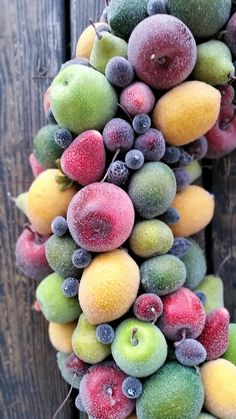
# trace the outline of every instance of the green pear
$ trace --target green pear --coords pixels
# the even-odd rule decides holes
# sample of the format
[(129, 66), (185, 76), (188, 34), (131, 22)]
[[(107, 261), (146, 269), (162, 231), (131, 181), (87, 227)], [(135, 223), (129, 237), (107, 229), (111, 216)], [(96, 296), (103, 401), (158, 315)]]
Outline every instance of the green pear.
[(18, 209), (20, 209), (27, 217), (27, 208), (28, 192), (24, 192), (20, 194), (15, 198), (11, 197), (10, 197), (14, 202)]
[(201, 291), (206, 295), (207, 299), (207, 300), (204, 305), (205, 310), (207, 314), (217, 308), (221, 308), (224, 307), (223, 287), (223, 283), (219, 276), (213, 275), (209, 275), (204, 278), (204, 279), (198, 286), (195, 290), (197, 291)]
[(127, 42), (122, 39), (115, 36), (110, 33), (106, 32), (97, 33), (93, 46), (90, 57), (90, 64), (97, 70), (102, 73), (105, 73), (105, 69), (107, 64), (110, 59), (116, 56), (120, 56), (126, 58), (128, 45)]
[(235, 70), (234, 66), (232, 62), (232, 58), (231, 53), (229, 49), (223, 42), (216, 40), (211, 40), (201, 44), (197, 46), (197, 60), (193, 72), (193, 78), (207, 83), (213, 85), (221, 85), (225, 84), (234, 76)]
[(79, 318), (78, 324), (77, 325), (72, 336), (72, 345), (74, 353), (78, 356), (81, 360), (90, 364), (95, 364), (102, 361), (111, 354), (111, 345), (105, 345), (99, 342), (96, 337), (96, 330), (97, 326), (91, 325), (88, 321), (83, 313), (82, 313)]
[(206, 274), (206, 260), (204, 252), (196, 241), (190, 238), (188, 239), (191, 243), (191, 247), (185, 255), (180, 258), (184, 264), (186, 268), (186, 280), (183, 286), (190, 289), (193, 289), (202, 281)]
[(229, 342), (227, 350), (224, 354), (223, 357), (235, 365), (236, 365), (236, 323), (231, 323), (229, 326)]

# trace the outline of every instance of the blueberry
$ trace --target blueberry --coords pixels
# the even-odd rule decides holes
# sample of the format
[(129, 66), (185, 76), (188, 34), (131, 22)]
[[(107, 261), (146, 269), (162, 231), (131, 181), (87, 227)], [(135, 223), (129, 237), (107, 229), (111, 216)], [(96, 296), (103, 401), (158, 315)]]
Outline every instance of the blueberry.
[(195, 293), (202, 303), (203, 304), (205, 304), (207, 300), (207, 297), (205, 293), (201, 291), (196, 291), (193, 293)]
[(114, 329), (108, 324), (100, 324), (96, 329), (96, 336), (97, 340), (103, 344), (110, 344), (113, 342), (115, 334)]
[(58, 146), (59, 146), (64, 149), (66, 148), (72, 143), (73, 139), (72, 135), (70, 131), (64, 128), (59, 128), (55, 131), (54, 135), (54, 139)]
[(129, 174), (129, 171), (125, 163), (121, 161), (118, 160), (111, 164), (108, 170), (108, 174), (107, 178), (108, 182), (112, 183), (119, 186), (124, 184), (127, 182)]
[(151, 126), (151, 121), (150, 117), (146, 114), (139, 114), (134, 117), (132, 125), (133, 125), (133, 130), (134, 128), (135, 132), (139, 134), (143, 134), (147, 132)]
[(166, 147), (165, 153), (162, 159), (163, 161), (164, 162), (168, 164), (173, 164), (178, 162), (180, 158), (181, 154), (180, 149), (176, 147), (172, 146), (167, 146), (169, 147)]
[(70, 277), (66, 279), (65, 279), (62, 284), (62, 290), (64, 295), (68, 297), (75, 297), (78, 293), (79, 286), (79, 282), (78, 279)]
[(86, 268), (91, 262), (92, 258), (91, 253), (84, 249), (82, 249), (80, 248), (75, 251), (72, 256), (72, 262), (75, 267), (81, 269)]
[(168, 224), (175, 224), (179, 221), (180, 217), (180, 215), (178, 211), (174, 208), (170, 207), (171, 208), (168, 208), (166, 212), (162, 214), (159, 218), (164, 222)]
[(200, 137), (200, 138), (192, 142), (186, 146), (185, 147), (185, 148), (189, 155), (194, 159), (201, 160), (206, 155), (208, 148), (208, 143), (205, 137)]
[(117, 87), (125, 87), (129, 85), (133, 80), (134, 76), (134, 71), (132, 66), (127, 59), (118, 56), (110, 59), (106, 67), (105, 72), (106, 77), (110, 83)]
[(185, 366), (191, 367), (196, 366), (204, 362), (206, 358), (207, 354), (205, 349), (203, 345), (199, 342), (197, 340), (191, 339), (185, 339), (180, 345), (176, 344), (175, 343), (176, 348), (175, 353), (178, 362)]
[(178, 162), (179, 166), (187, 166), (193, 159), (191, 155), (189, 153), (182, 149), (180, 149), (180, 158)]
[(176, 180), (177, 191), (180, 191), (186, 188), (190, 183), (190, 177), (186, 170), (185, 169), (180, 167), (180, 168), (173, 169), (173, 170)]
[(75, 400), (75, 404), (76, 408), (82, 412), (86, 413), (86, 412), (83, 406), (81, 401), (81, 397), (80, 394), (78, 394)]
[(122, 389), (123, 393), (127, 398), (132, 399), (136, 399), (141, 395), (142, 391), (142, 384), (140, 380), (134, 377), (128, 377), (123, 381), (122, 385)]
[(52, 111), (50, 107), (46, 115), (47, 120), (49, 123), (50, 124), (57, 124), (57, 121), (56, 121)]
[(181, 237), (176, 237), (173, 242), (173, 244), (171, 248), (168, 253), (175, 256), (179, 258), (183, 257), (190, 249), (192, 245), (190, 241), (188, 239)]
[(133, 170), (137, 170), (141, 168), (143, 166), (144, 162), (144, 157), (143, 153), (139, 150), (133, 150), (135, 149), (128, 151), (125, 157), (125, 163), (128, 168)]
[(147, 7), (147, 11), (149, 16), (151, 16), (157, 14), (166, 14), (167, 12), (166, 4), (166, 0), (149, 0)]
[(67, 222), (65, 218), (61, 216), (59, 216), (53, 219), (51, 226), (52, 232), (57, 236), (61, 237), (62, 236), (67, 232), (68, 228)]

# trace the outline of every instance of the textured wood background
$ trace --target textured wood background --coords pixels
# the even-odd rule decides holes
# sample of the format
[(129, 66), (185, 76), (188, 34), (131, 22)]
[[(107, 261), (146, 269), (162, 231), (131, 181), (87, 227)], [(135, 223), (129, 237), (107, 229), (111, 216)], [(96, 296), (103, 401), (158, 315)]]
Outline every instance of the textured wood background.
[[(36, 283), (23, 277), (15, 266), (14, 255), (14, 248), (17, 238), (21, 232), (24, 218), (8, 198), (8, 193), (16, 196), (27, 188), (32, 180), (28, 159), (32, 146), (32, 140), (38, 129), (46, 123), (42, 104), (43, 100), (42, 95), (64, 61), (74, 54), (76, 42), (79, 34), (86, 26), (89, 18), (98, 19), (104, 4), (103, 0), (44, 0), (31, 2), (26, 0), (1, 0), (0, 25), (1, 29), (0, 40), (1, 67), (0, 78), (0, 111), (1, 139), (0, 146), (0, 233), (0, 264), (1, 268), (0, 285), (0, 320), (1, 324), (0, 345), (0, 419), (50, 419), (53, 413), (64, 398), (68, 390), (66, 383), (61, 379), (56, 366), (55, 352), (50, 345), (47, 336), (47, 325), (43, 317), (32, 310)], [(230, 258), (221, 271), (226, 286), (225, 299), (234, 321), (236, 321), (236, 280), (235, 276), (236, 238), (235, 228), (236, 224), (236, 153), (211, 165), (208, 161), (204, 173), (203, 182), (216, 196), (216, 214), (212, 224), (205, 233), (205, 243), (210, 272), (216, 272), (222, 260), (229, 254)], [(70, 402), (65, 406), (59, 417), (66, 419), (80, 417), (74, 409), (72, 397)], [(204, 244), (203, 234), (200, 242)]]

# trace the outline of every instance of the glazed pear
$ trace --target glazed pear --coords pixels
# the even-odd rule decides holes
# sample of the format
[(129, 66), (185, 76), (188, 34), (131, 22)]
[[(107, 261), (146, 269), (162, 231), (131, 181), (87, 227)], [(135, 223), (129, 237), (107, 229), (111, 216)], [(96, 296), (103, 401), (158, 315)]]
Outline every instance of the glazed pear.
[(110, 33), (106, 32), (101, 32), (103, 33), (98, 33), (95, 39), (90, 57), (90, 63), (95, 69), (104, 74), (106, 66), (109, 60), (115, 56), (120, 56), (125, 58), (127, 55), (127, 49), (128, 45), (124, 40), (115, 36)]
[(213, 275), (207, 275), (203, 280), (198, 286), (196, 289), (197, 291), (201, 291), (206, 295), (207, 299), (205, 303), (204, 302), (204, 307), (207, 314), (217, 308), (221, 308), (224, 307), (223, 290), (223, 283), (219, 276)]

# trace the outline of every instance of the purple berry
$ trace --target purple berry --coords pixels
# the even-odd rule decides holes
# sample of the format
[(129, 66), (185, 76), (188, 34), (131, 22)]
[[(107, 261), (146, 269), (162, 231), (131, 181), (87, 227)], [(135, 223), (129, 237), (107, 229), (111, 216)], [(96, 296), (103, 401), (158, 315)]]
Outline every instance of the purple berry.
[(114, 118), (107, 123), (103, 131), (103, 138), (107, 149), (114, 152), (119, 148), (123, 151), (128, 151), (133, 146), (134, 140), (134, 132), (131, 125), (126, 121), (120, 118)]
[(173, 169), (174, 174), (176, 179), (177, 191), (180, 191), (186, 188), (190, 183), (190, 177), (189, 175), (184, 168), (175, 168), (177, 169)]
[(185, 366), (191, 367), (196, 366), (204, 362), (206, 358), (207, 354), (205, 349), (203, 345), (199, 342), (194, 339), (185, 339), (182, 343), (178, 344), (179, 343), (175, 344), (176, 348), (175, 353), (178, 362)]
[(132, 66), (127, 59), (118, 56), (111, 59), (110, 59), (106, 67), (105, 72), (106, 77), (110, 83), (117, 87), (125, 87), (129, 85), (133, 80), (134, 76), (134, 71)]
[(132, 399), (137, 399), (142, 393), (142, 384), (140, 380), (134, 377), (128, 377), (123, 381), (122, 385), (122, 389), (123, 393), (127, 398)]
[(134, 117), (132, 125), (135, 132), (139, 134), (144, 134), (150, 129), (151, 125), (151, 121), (150, 117), (146, 114), (139, 114)]
[(133, 170), (137, 170), (141, 168), (143, 166), (144, 162), (144, 157), (143, 153), (139, 150), (131, 149), (133, 150), (128, 151), (128, 152), (125, 156), (125, 163), (128, 168)]
[(110, 166), (108, 170), (108, 174), (107, 178), (108, 182), (112, 183), (118, 186), (125, 184), (127, 182), (129, 174), (129, 171), (125, 163), (122, 161), (121, 161), (118, 160), (113, 163)]
[(108, 324), (100, 324), (96, 329), (96, 337), (99, 342), (103, 344), (110, 344), (113, 342), (115, 335), (114, 329)]
[(185, 149), (188, 153), (193, 159), (200, 160), (204, 158), (207, 153), (208, 147), (208, 143), (205, 137), (201, 137), (186, 146), (185, 145)]
[(180, 158), (178, 162), (178, 165), (181, 166), (187, 166), (193, 159), (191, 155), (189, 153), (182, 149), (180, 149)]
[(64, 128), (59, 128), (55, 131), (54, 135), (54, 139), (57, 145), (64, 149), (65, 149), (72, 143), (73, 139), (72, 135), (70, 131)]
[(173, 146), (170, 146), (166, 147), (165, 153), (162, 159), (166, 164), (173, 164), (178, 162), (180, 158), (181, 154), (180, 149), (177, 147)]
[(61, 237), (62, 236), (67, 232), (68, 228), (67, 222), (65, 218), (61, 216), (59, 216), (53, 219), (51, 226), (52, 232), (57, 236)]
[(173, 255), (179, 258), (183, 257), (189, 250), (190, 249), (192, 245), (190, 241), (188, 239), (180, 237), (176, 237), (173, 242), (173, 244), (170, 250), (169, 249), (169, 254)]
[(178, 211), (174, 208), (170, 207), (160, 216), (160, 219), (167, 224), (175, 224), (179, 221), (180, 217), (180, 215)]
[(151, 128), (146, 132), (146, 133), (140, 136), (135, 140), (135, 144), (134, 147), (142, 152), (146, 161), (159, 161), (163, 156), (165, 152), (165, 141), (163, 136), (161, 132), (155, 129)]
[(72, 256), (72, 262), (75, 267), (81, 269), (88, 267), (91, 262), (92, 258), (91, 253), (84, 249), (80, 248), (75, 251)]
[(151, 16), (157, 14), (166, 14), (167, 12), (166, 4), (166, 0), (149, 0), (147, 7), (147, 11), (149, 16)]
[(194, 293), (196, 294), (202, 303), (203, 304), (205, 304), (207, 300), (207, 297), (205, 293), (201, 291), (195, 291)]
[(62, 290), (64, 295), (68, 297), (75, 297), (78, 293), (79, 286), (79, 282), (78, 279), (70, 277), (70, 278), (65, 279), (62, 284)]

